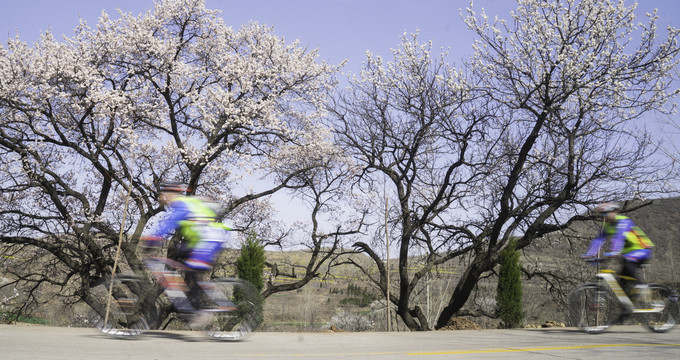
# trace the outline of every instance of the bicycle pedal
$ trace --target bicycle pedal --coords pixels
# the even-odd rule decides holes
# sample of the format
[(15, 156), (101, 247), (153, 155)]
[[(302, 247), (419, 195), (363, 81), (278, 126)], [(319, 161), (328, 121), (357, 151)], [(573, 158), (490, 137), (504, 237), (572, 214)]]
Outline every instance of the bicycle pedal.
[(613, 324), (623, 324), (631, 317), (631, 313), (626, 312), (622, 312), (612, 323)]
[(221, 307), (205, 309), (202, 309), (202, 311), (207, 312), (217, 312), (234, 311), (238, 309), (236, 307), (228, 306), (221, 306)]

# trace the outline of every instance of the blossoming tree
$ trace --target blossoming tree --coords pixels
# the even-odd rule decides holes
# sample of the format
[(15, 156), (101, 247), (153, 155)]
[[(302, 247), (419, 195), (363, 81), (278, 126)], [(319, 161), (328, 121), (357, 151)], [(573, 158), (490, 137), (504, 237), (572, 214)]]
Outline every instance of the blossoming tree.
[[(264, 223), (272, 213), (267, 197), (277, 191), (309, 187), (317, 168), (331, 169), (339, 154), (329, 140), (329, 131), (317, 120), (323, 116), (326, 93), (333, 84), (334, 67), (318, 61), (316, 52), (277, 37), (271, 28), (251, 23), (234, 30), (224, 24), (218, 12), (206, 9), (202, 0), (166, 0), (156, 3), (154, 10), (138, 16), (122, 13), (115, 19), (103, 12), (95, 28), (81, 22), (73, 36), (59, 41), (47, 32), (32, 46), (15, 37), (0, 49), (0, 240), (10, 271), (34, 290), (45, 284), (58, 285), (71, 292), (61, 294), (91, 302), (87, 291), (93, 282), (110, 274), (120, 233), (124, 234), (122, 251), (123, 269), (141, 270), (136, 250), (139, 238), (153, 216), (163, 211), (156, 199), (156, 186), (163, 180), (186, 181), (197, 194), (210, 196), (224, 204), (237, 229), (248, 227), (271, 244), (285, 239), (288, 229), (280, 225)], [(130, 193), (127, 221), (123, 224), (126, 195)], [(316, 229), (313, 235), (325, 240), (332, 237)], [(312, 248), (328, 245), (323, 241), (317, 241)], [(308, 265), (313, 278), (316, 263)], [(303, 286), (307, 277), (294, 286)]]
[[(643, 197), (663, 190), (668, 173), (649, 157), (654, 150), (648, 134), (638, 122), (649, 110), (671, 111), (671, 101), (679, 92), (673, 85), (673, 69), (678, 65), (678, 29), (669, 28), (662, 39), (653, 13), (646, 23), (637, 24), (636, 7), (606, 0), (570, 0), (562, 1), (520, 0), (509, 21), (493, 20), (469, 7), (463, 19), (476, 37), (472, 59), (456, 71), (445, 59), (433, 56), (431, 44), (422, 44), (407, 35), (389, 63), (371, 55), (349, 90), (337, 97), (333, 112), (338, 140), (362, 167), (356, 186), (373, 195), (384, 191), (391, 205), (386, 216), (392, 246), (397, 249), (398, 266), (390, 283), (385, 258), (384, 229), (375, 226), (372, 242), (355, 242), (356, 250), (372, 257), (375, 270), (361, 266), (409, 329), (420, 330), (445, 327), (453, 316), (478, 313), (475, 308), (464, 308), (479, 282), (493, 270), (510, 239), (516, 239), (517, 249), (522, 249), (543, 236), (558, 231), (581, 218), (590, 205), (599, 201)], [(428, 278), (440, 267), (453, 263), (459, 268), (455, 285), (443, 292), (428, 312), (424, 307)], [(371, 221), (381, 225), (380, 217)]]

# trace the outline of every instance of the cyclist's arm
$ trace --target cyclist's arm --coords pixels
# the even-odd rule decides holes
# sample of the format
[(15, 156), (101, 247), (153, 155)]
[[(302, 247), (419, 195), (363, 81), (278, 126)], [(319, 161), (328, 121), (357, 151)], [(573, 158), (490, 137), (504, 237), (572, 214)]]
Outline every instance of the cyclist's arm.
[(179, 228), (181, 221), (186, 220), (190, 215), (189, 207), (181, 201), (177, 201), (170, 204), (170, 213), (169, 217), (159, 224), (159, 225), (155, 232), (150, 236), (160, 238), (165, 238)]
[(621, 252), (625, 244), (626, 232), (631, 231), (633, 226), (632, 220), (628, 219), (622, 219), (617, 222), (616, 233), (611, 237), (610, 252), (617, 254)]
[(589, 249), (584, 256), (589, 257), (596, 257), (606, 240), (606, 234), (603, 232), (601, 232), (598, 237), (594, 238), (591, 242), (590, 248)]

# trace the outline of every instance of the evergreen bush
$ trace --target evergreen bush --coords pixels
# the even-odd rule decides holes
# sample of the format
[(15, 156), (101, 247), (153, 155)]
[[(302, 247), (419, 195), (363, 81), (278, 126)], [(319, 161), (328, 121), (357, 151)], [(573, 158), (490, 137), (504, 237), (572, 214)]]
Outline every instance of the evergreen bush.
[(523, 294), (521, 278), (521, 266), (519, 260), (520, 255), (516, 248), (516, 243), (514, 239), (501, 251), (501, 265), (496, 298), (497, 303), (496, 314), (502, 321), (500, 327), (507, 328), (513, 328), (522, 327), (525, 314), (523, 311)]

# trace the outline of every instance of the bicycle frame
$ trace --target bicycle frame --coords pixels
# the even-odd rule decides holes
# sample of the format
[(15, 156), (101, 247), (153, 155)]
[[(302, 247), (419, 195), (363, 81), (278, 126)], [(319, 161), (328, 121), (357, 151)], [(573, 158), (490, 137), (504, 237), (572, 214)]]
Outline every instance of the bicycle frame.
[(188, 287), (182, 276), (177, 271), (187, 269), (183, 264), (167, 258), (151, 256), (144, 260), (145, 265), (164, 290), (164, 292), (175, 306), (179, 305), (173, 299), (182, 298), (186, 299), (186, 292), (188, 291)]
[[(617, 323), (623, 323), (630, 313), (639, 315), (639, 320), (650, 330), (657, 333), (667, 332), (675, 326), (678, 312), (677, 292), (663, 285), (653, 283), (636, 285), (634, 289), (640, 291), (628, 296), (619, 282), (619, 278), (614, 271), (606, 268), (599, 268), (594, 278), (595, 282), (588, 282), (578, 285), (569, 295), (569, 312), (570, 320), (583, 331), (593, 334), (601, 333), (611, 326)], [(586, 259), (587, 262), (599, 264), (603, 259)], [(619, 311), (618, 306), (624, 307), (624, 311)]]
[[(617, 280), (615, 276), (615, 271), (607, 269), (601, 269), (596, 276), (596, 278), (605, 282), (610, 288), (614, 293), (622, 305), (627, 308), (632, 310), (633, 313), (654, 313), (661, 312), (665, 309), (663, 307), (647, 308), (637, 308), (633, 303), (631, 299), (627, 295)], [(643, 291), (637, 296), (644, 296), (644, 288)], [(648, 287), (646, 290), (649, 291)]]
[[(190, 329), (195, 330), (201, 329), (214, 338), (227, 341), (242, 339), (253, 331), (262, 322), (261, 301), (258, 290), (245, 280), (229, 278), (219, 278), (197, 283), (205, 293), (200, 305), (195, 307), (189, 302), (188, 286), (179, 272), (190, 269), (178, 262), (164, 257), (145, 256), (144, 263), (149, 273), (158, 283), (163, 292), (170, 302), (179, 316), (174, 318), (188, 323)], [(111, 311), (113, 318), (100, 313), (101, 320), (96, 322), (96, 326), (104, 334), (121, 338), (140, 335), (150, 329), (150, 324), (157, 320), (154, 313), (156, 297), (162, 292), (148, 291), (148, 280), (145, 276), (121, 274), (113, 278), (102, 282), (93, 288), (94, 296), (107, 302), (107, 315), (111, 305), (116, 309)], [(116, 292), (109, 291), (117, 288)]]
[[(185, 313), (191, 313), (197, 310), (207, 310), (205, 309), (197, 309), (190, 303), (188, 295), (189, 287), (179, 271), (190, 271), (192, 270), (183, 264), (168, 258), (162, 257), (150, 256), (144, 260), (145, 265), (161, 286), (165, 294), (178, 312)], [(216, 307), (211, 311), (232, 311), (236, 309), (232, 303), (218, 303), (220, 302), (209, 294), (216, 289), (214, 283), (209, 281), (205, 282), (199, 282), (198, 285), (205, 291), (207, 296), (211, 298), (211, 301), (215, 302)]]

